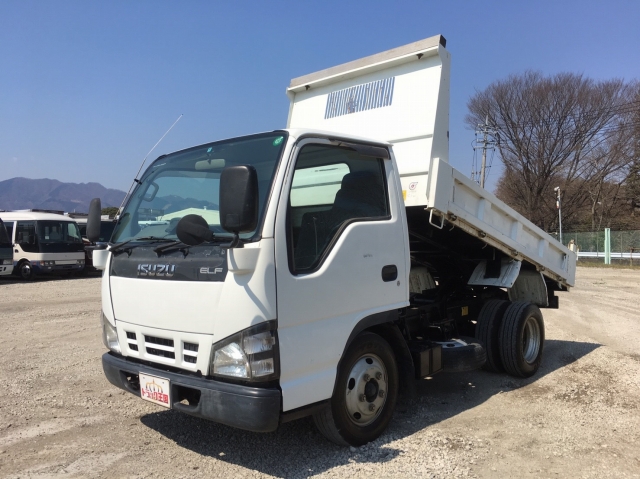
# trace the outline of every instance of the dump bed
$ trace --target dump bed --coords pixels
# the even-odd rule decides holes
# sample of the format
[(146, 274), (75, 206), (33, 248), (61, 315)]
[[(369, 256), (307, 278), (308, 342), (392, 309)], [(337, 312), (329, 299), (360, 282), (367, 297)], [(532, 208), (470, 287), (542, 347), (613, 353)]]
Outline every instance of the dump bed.
[(484, 189), (447, 163), (436, 158), (430, 161), (426, 198), (426, 207), (432, 211), (431, 221), (434, 226), (441, 227), (443, 218), (470, 234), (495, 247), (514, 259), (525, 260), (534, 265), (544, 275), (560, 283), (565, 287), (573, 286), (575, 282), (576, 255), (558, 241), (511, 208), (488, 191)]
[(291, 100), (287, 128), (311, 128), (386, 141), (392, 144), (399, 171), (406, 206), (422, 206), (431, 211), (431, 223), (437, 227), (442, 227), (444, 219), (480, 239), (516, 259), (529, 261), (543, 274), (566, 287), (574, 285), (576, 258), (575, 254), (514, 210), (448, 164), (449, 91), (450, 58), (444, 37), (438, 35), (414, 43), (294, 79), (286, 91)]

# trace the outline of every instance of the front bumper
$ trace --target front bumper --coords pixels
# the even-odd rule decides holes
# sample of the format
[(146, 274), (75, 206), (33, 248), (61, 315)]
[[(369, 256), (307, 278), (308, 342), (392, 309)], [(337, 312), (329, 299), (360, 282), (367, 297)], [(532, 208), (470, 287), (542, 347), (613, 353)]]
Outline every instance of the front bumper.
[[(102, 356), (103, 370), (108, 380), (114, 385), (135, 395), (140, 396), (139, 385), (136, 390), (138, 373), (149, 374), (168, 379), (171, 385), (172, 409), (198, 417), (241, 429), (257, 432), (270, 432), (276, 430), (279, 424), (281, 404), (281, 391), (275, 388), (259, 388), (227, 383), (175, 373), (137, 363), (107, 352)], [(185, 397), (189, 398), (189, 404), (180, 403)], [(129, 379), (133, 376), (133, 381)]]
[(60, 272), (69, 271), (79, 271), (84, 269), (84, 264), (54, 265), (48, 266), (38, 265), (32, 263), (32, 268), (36, 274), (43, 274)]

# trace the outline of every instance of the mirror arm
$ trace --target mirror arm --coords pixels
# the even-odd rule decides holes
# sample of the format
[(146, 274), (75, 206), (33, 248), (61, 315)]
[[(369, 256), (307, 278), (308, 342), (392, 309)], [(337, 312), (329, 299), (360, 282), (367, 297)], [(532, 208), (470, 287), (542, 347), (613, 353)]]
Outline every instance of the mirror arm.
[(244, 244), (240, 242), (239, 234), (234, 232), (234, 237), (230, 243), (224, 244), (219, 244), (220, 248), (225, 249), (243, 248)]

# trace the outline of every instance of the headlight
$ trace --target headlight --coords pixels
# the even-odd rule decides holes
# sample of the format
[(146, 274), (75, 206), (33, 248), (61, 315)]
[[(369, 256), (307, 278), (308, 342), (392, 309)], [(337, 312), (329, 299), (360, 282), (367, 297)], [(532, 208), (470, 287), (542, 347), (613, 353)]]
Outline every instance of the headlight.
[(12, 260), (10, 259), (4, 259), (6, 260), (2, 260), (1, 264), (7, 265), (11, 265), (12, 264)]
[(81, 260), (77, 260), (77, 264), (84, 264), (85, 262), (85, 260), (83, 259), (79, 259)]
[(211, 355), (210, 374), (253, 381), (267, 381), (279, 378), (279, 357), (276, 326), (276, 321), (269, 321), (247, 329), (213, 345)]
[(101, 318), (102, 332), (103, 342), (106, 347), (112, 351), (117, 353), (121, 353), (121, 349), (119, 343), (116, 328), (109, 323), (103, 312), (101, 312)]

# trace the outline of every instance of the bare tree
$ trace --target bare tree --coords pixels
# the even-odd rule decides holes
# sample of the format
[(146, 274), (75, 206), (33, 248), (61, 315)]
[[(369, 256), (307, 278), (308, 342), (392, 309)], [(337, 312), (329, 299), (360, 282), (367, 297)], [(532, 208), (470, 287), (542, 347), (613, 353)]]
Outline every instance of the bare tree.
[[(632, 133), (631, 137), (633, 157), (625, 183), (626, 197), (631, 210), (631, 216), (637, 216), (640, 209), (640, 106), (631, 113), (631, 121), (630, 125)], [(634, 98), (633, 105), (640, 105), (640, 81), (636, 81), (633, 87), (635, 91), (632, 96)]]
[(630, 163), (629, 146), (629, 128), (625, 128), (626, 114), (634, 110), (630, 99), (631, 88), (621, 80), (595, 81), (576, 74), (564, 73), (545, 78), (540, 72), (529, 71), (491, 84), (483, 91), (477, 92), (468, 102), (469, 113), (466, 118), (467, 124), (474, 127), (489, 117), (489, 121), (499, 134), (498, 152), (504, 164), (504, 172), (498, 184), (497, 195), (539, 226), (548, 230), (555, 228), (558, 219), (553, 188), (559, 186), (563, 194), (562, 203), (563, 223), (568, 226), (581, 220), (586, 205), (591, 206), (593, 225), (596, 217), (595, 205), (602, 204), (604, 193), (618, 195), (608, 187), (612, 182), (619, 185), (624, 181)]

